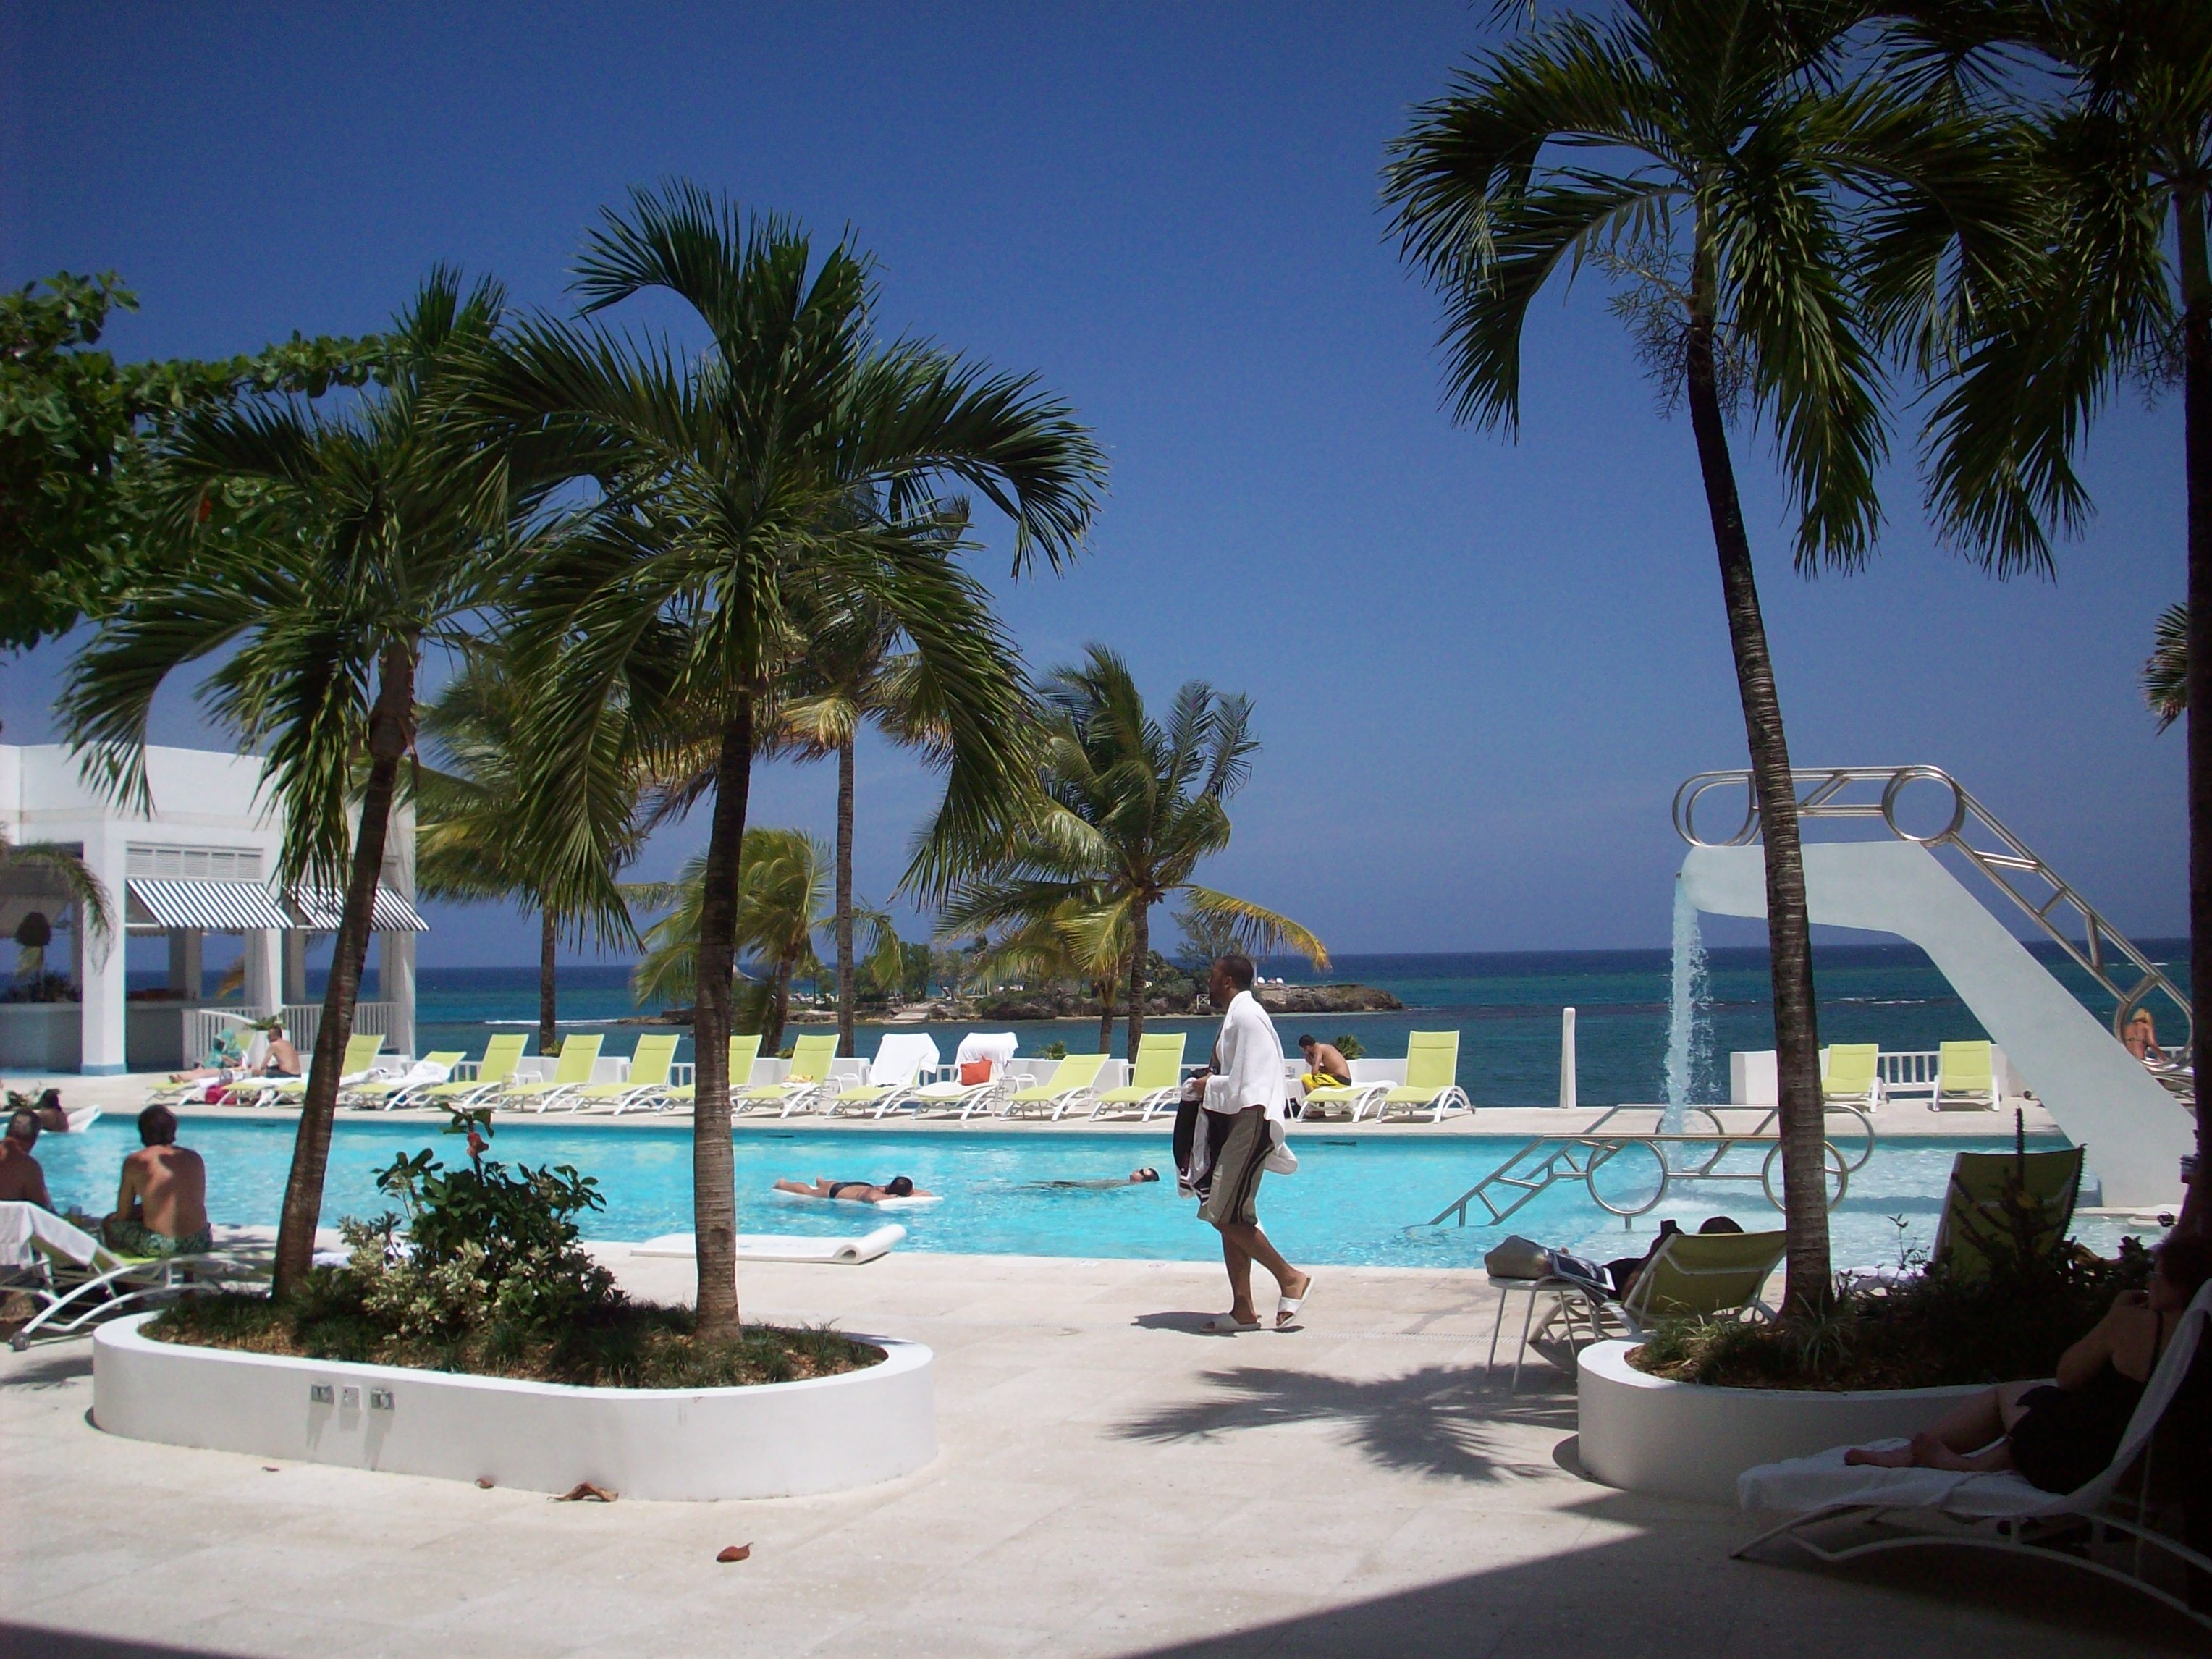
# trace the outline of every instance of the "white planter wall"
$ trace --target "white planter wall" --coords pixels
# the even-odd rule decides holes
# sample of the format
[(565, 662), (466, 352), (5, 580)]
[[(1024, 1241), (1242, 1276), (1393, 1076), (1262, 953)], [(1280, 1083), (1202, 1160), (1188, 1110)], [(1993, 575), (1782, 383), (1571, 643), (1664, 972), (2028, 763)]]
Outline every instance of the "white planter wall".
[(1737, 1476), (1747, 1468), (1837, 1446), (1911, 1435), (1928, 1427), (1956, 1401), (1983, 1391), (1979, 1385), (1855, 1393), (1724, 1388), (1680, 1382), (1649, 1376), (1626, 1363), (1634, 1342), (1612, 1340), (1583, 1348), (1577, 1361), (1578, 1449), (1582, 1466), (1595, 1478), (1614, 1486), (1657, 1496), (1735, 1506)]
[(149, 1314), (103, 1325), (94, 1339), (94, 1421), (104, 1431), (170, 1444), (558, 1492), (585, 1480), (637, 1499), (694, 1500), (780, 1497), (843, 1490), (893, 1479), (924, 1466), (935, 1456), (932, 1351), (919, 1344), (873, 1336), (855, 1337), (886, 1349), (884, 1363), (833, 1377), (751, 1387), (690, 1390), (592, 1389), (409, 1369), (270, 1356), (152, 1341), (137, 1332)]

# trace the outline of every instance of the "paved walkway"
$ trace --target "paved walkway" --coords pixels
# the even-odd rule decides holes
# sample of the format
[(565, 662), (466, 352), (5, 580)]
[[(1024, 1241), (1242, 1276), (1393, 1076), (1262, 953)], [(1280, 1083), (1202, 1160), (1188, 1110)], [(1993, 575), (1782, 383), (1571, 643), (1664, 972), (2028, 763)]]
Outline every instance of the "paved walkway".
[[(1570, 1385), (1535, 1366), (1516, 1399), (1480, 1369), (1492, 1305), (1480, 1274), (1379, 1269), (1323, 1269), (1304, 1331), (1215, 1339), (1194, 1328), (1223, 1298), (1218, 1271), (1195, 1264), (913, 1255), (855, 1268), (755, 1267), (743, 1279), (748, 1314), (920, 1338), (937, 1348), (940, 1457), (913, 1477), (845, 1496), (720, 1504), (559, 1504), (535, 1494), (139, 1444), (92, 1428), (89, 1349), (78, 1342), (0, 1360), (0, 1656), (64, 1659), (167, 1654), (464, 1659), (466, 1655), (869, 1655), (1545, 1656), (2032, 1659), (2203, 1650), (2193, 1626), (2085, 1576), (1948, 1552), (1845, 1574), (1727, 1559), (1746, 1527), (1734, 1513), (1628, 1496), (1577, 1477)], [(688, 1296), (686, 1263), (621, 1262), (640, 1294)], [(718, 1549), (750, 1542), (750, 1562), (718, 1565)]]

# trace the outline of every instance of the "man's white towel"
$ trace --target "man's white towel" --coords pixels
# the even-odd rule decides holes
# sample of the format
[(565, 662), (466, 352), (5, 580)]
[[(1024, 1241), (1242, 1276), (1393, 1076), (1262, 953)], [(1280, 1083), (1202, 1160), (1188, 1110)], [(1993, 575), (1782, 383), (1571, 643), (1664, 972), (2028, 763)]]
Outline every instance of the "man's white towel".
[[(906, 1237), (906, 1229), (896, 1224), (886, 1224), (862, 1236), (828, 1238), (781, 1235), (739, 1234), (736, 1242), (736, 1255), (742, 1261), (854, 1265), (875, 1260), (885, 1255)], [(644, 1257), (690, 1258), (696, 1254), (695, 1235), (672, 1233), (632, 1246), (630, 1255)]]
[(1018, 1037), (1013, 1032), (1000, 1033), (969, 1033), (962, 1038), (956, 1051), (956, 1065), (988, 1060), (993, 1063), (995, 1076), (1013, 1057), (1018, 1046)]

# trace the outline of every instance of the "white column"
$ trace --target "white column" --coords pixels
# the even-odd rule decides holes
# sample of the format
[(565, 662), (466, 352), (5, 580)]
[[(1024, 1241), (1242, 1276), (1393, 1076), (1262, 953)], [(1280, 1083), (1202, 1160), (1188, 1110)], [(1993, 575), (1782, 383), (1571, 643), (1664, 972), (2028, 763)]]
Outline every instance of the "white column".
[(168, 934), (170, 987), (188, 1004), (198, 1004), (204, 994), (204, 934), (200, 930), (190, 928), (172, 928)]
[(85, 839), (82, 856), (107, 893), (112, 921), (111, 934), (104, 940), (86, 935), (82, 916), (78, 920), (76, 952), (80, 993), (80, 1071), (85, 1074), (110, 1075), (125, 1072), (127, 1008), (125, 945), (125, 846), (121, 825), (101, 825), (100, 833)]
[(263, 1018), (276, 1013), (281, 1006), (281, 931), (274, 929), (249, 930), (243, 933), (244, 963), (243, 1000), (247, 1011)]
[(306, 955), (308, 935), (305, 930), (293, 929), (283, 933), (283, 1001), (288, 1004), (304, 1004), (307, 1000)]
[(411, 1056), (415, 1054), (416, 935), (411, 932), (388, 932), (377, 934), (378, 948), (379, 1000), (393, 1005), (391, 1026), (386, 1046), (388, 1051)]

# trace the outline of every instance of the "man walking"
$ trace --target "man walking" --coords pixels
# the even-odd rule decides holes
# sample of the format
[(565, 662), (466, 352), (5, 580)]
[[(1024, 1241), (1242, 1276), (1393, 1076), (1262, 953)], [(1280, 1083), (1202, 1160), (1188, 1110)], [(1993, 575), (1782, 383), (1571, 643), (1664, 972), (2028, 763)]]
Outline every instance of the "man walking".
[(1190, 1080), (1178, 1113), (1174, 1148), (1183, 1191), (1201, 1200), (1199, 1215), (1218, 1229), (1233, 1300), (1229, 1315), (1209, 1322), (1205, 1329), (1223, 1333), (1261, 1329), (1251, 1289), (1252, 1265), (1255, 1260), (1271, 1273), (1279, 1288), (1275, 1328), (1290, 1327), (1310, 1287), (1311, 1277), (1291, 1266), (1271, 1244), (1258, 1224), (1256, 1197), (1264, 1168), (1283, 1139), (1286, 1096), (1283, 1050), (1272, 1020), (1251, 992), (1255, 969), (1248, 957), (1231, 953), (1214, 962), (1208, 987), (1212, 1005), (1226, 1011), (1209, 1073)]

